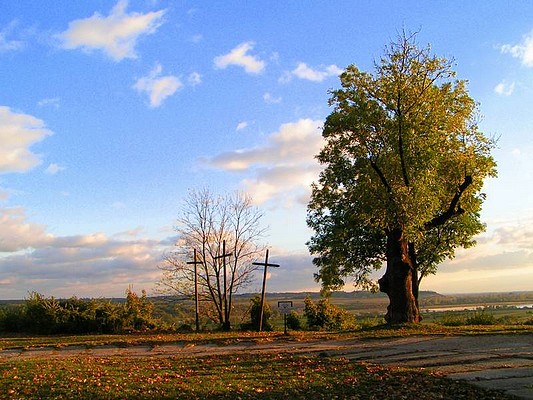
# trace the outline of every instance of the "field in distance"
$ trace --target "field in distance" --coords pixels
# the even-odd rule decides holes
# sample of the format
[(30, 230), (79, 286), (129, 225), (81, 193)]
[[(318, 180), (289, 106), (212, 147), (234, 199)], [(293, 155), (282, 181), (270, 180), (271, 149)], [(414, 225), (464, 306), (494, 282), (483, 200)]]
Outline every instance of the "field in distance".
[[(419, 295), (420, 308), (424, 311), (450, 311), (450, 307), (454, 310), (471, 310), (486, 307), (526, 307), (533, 308), (533, 291), (513, 292), (484, 293), (462, 294), (449, 294), (445, 295), (430, 291), (421, 291)], [(372, 293), (365, 291), (356, 291), (350, 292), (340, 291), (332, 293), (331, 302), (357, 315), (384, 313), (388, 304), (388, 297), (382, 293)], [(305, 297), (309, 296), (316, 301), (321, 296), (316, 292), (288, 292), (284, 293), (267, 293), (267, 299), (272, 309), (277, 308), (277, 301), (292, 300), (295, 311), (299, 312), (303, 311)], [(235, 296), (236, 303), (248, 302), (255, 294), (248, 293)]]

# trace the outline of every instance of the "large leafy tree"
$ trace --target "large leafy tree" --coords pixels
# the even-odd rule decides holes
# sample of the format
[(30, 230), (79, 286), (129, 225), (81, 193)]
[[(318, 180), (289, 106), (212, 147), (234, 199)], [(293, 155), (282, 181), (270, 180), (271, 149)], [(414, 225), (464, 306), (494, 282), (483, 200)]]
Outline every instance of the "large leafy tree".
[(371, 285), (370, 273), (386, 265), (386, 272), (378, 282), (380, 290), (388, 294), (390, 302), (385, 318), (389, 323), (419, 322), (418, 290), (422, 277), (436, 272), (439, 263), (454, 256), (455, 248), (474, 246), (473, 236), (485, 229), (479, 215), (484, 196), (481, 191), (484, 179), (496, 175), (495, 162), (491, 155), (494, 142), (478, 130), (478, 106), (468, 93), (465, 80), (456, 80), (451, 61), (431, 55), (429, 47), (419, 48), (414, 37), (403, 34), (386, 48), (373, 73), (362, 72), (354, 65), (348, 67), (340, 77), (342, 88), (332, 91), (330, 102), (334, 109), (326, 119), (323, 130), (325, 145), (316, 158), (325, 166), (318, 182), (313, 185), (312, 197), (308, 207), (308, 224), (315, 232), (308, 245), (319, 270), (316, 276), (325, 289), (342, 288), (347, 277), (353, 277), (357, 285)]

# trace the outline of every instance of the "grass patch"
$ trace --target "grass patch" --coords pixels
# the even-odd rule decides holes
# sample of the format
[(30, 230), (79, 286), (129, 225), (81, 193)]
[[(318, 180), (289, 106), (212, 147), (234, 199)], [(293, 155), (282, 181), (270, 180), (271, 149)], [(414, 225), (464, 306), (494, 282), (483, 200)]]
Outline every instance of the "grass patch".
[(453, 381), (437, 375), (410, 369), (388, 368), (352, 362), (343, 358), (321, 358), (283, 354), (219, 356), (204, 358), (124, 358), (118, 357), (44, 360), (6, 361), (0, 363), (0, 390), (7, 399), (125, 399), (277, 399), (281, 398), (300, 399), (383, 399), (416, 398), (421, 400), (443, 398), (487, 400), (492, 399), (512, 399), (497, 391), (489, 391), (472, 386), (464, 382)]

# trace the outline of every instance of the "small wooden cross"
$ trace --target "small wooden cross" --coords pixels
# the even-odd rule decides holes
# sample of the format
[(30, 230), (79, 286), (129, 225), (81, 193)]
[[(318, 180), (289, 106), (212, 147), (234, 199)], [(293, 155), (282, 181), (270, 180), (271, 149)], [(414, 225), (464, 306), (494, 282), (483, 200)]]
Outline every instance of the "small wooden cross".
[(227, 279), (226, 262), (226, 258), (232, 256), (234, 253), (226, 253), (226, 242), (227, 241), (223, 240), (222, 249), (222, 254), (214, 257), (215, 260), (219, 259), (223, 259), (223, 283), (224, 289), (223, 287), (224, 292), (223, 296), (224, 300), (224, 325), (226, 325), (230, 322), (228, 321), (229, 313), (228, 307), (227, 288)]
[(199, 319), (199, 310), (198, 287), (198, 275), (197, 266), (199, 265), (203, 265), (203, 262), (197, 260), (197, 253), (196, 249), (193, 249), (193, 260), (188, 262), (187, 263), (187, 264), (194, 265), (194, 277), (195, 299), (195, 322), (196, 332), (199, 332), (200, 328)]
[(269, 251), (267, 248), (266, 253), (265, 260), (263, 263), (257, 262), (253, 262), (252, 265), (263, 266), (264, 268), (263, 281), (262, 286), (262, 290), (260, 306), (259, 333), (262, 330), (263, 316), (265, 296), (266, 286), (267, 272), (267, 268), (270, 267), (280, 267), (280, 265), (278, 264), (273, 264), (268, 262), (269, 255)]

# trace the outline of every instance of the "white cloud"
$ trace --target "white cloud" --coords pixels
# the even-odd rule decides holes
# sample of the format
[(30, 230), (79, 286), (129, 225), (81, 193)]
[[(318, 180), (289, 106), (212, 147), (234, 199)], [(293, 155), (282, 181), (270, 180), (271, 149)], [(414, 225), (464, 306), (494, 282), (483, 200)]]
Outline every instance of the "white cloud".
[(40, 157), (29, 150), (31, 145), (42, 140), (53, 133), (45, 127), (45, 123), (41, 120), (30, 115), (13, 112), (9, 107), (0, 106), (0, 173), (21, 172), (27, 171), (41, 163)]
[(23, 42), (18, 40), (8, 39), (8, 37), (12, 32), (17, 24), (16, 21), (13, 21), (0, 31), (0, 53), (19, 50), (23, 48), (24, 44)]
[(248, 126), (248, 122), (244, 121), (240, 122), (239, 122), (236, 128), (236, 131), (239, 131), (244, 129)]
[(25, 214), (25, 210), (21, 207), (13, 207), (11, 208), (0, 208), (0, 252), (14, 252), (30, 248), (33, 248), (49, 244), (53, 238), (45, 232), (45, 227), (41, 225), (35, 224), (28, 222)]
[(55, 163), (52, 163), (46, 168), (45, 173), (52, 175), (54, 175), (60, 171), (65, 170), (65, 167), (63, 167)]
[[(72, 245), (68, 247), (52, 246), (44, 246), (25, 253), (13, 253), (0, 259), (0, 281), (9, 281), (18, 291), (9, 297), (23, 297), (29, 290), (59, 297), (68, 297), (74, 295), (81, 297), (121, 296), (130, 284), (138, 288), (151, 289), (161, 274), (155, 267), (162, 259), (163, 249), (158, 241), (142, 239), (116, 240), (107, 238), (96, 245)], [(6, 296), (7, 290), (3, 290), (2, 296)]]
[(57, 248), (77, 248), (82, 247), (89, 248), (93, 248), (101, 246), (108, 242), (108, 239), (106, 235), (102, 233), (93, 233), (95, 234), (83, 235), (77, 235), (60, 237), (56, 237), (51, 241), (50, 246)]
[(278, 82), (281, 84), (285, 84), (289, 83), (292, 79), (293, 77), (291, 72), (289, 71), (284, 71), (280, 77), (279, 76)]
[(322, 147), (323, 143), (320, 129), (322, 121), (307, 119), (302, 119), (296, 122), (283, 124), (278, 131), (270, 135), (264, 145), (259, 147), (237, 150), (220, 154), (209, 160), (209, 165), (224, 170), (244, 173), (248, 175), (241, 181), (247, 192), (251, 194), (255, 202), (260, 204), (276, 198), (282, 198), (291, 204), (291, 200), (308, 201), (309, 186), (318, 176), (320, 166), (314, 157)]
[(166, 246), (160, 241), (134, 237), (140, 232), (140, 227), (130, 231), (126, 239), (111, 238), (102, 233), (57, 237), (46, 232), (46, 226), (28, 222), (24, 208), (0, 208), (0, 277), (0, 284), (3, 298), (22, 298), (30, 291), (34, 290), (47, 295), (68, 297), (73, 295), (97, 297), (102, 296), (121, 296), (130, 283), (140, 289), (151, 289), (161, 274), (155, 267), (160, 261)]
[(281, 206), (290, 208), (297, 204), (305, 205), (309, 202), (310, 196), (310, 189), (311, 183), (317, 180), (320, 169), (317, 163), (307, 165), (281, 166), (271, 166), (264, 168), (257, 168), (254, 174), (251, 178), (242, 180), (243, 185), (246, 191), (251, 194), (256, 204), (263, 204), (271, 200), (276, 200)]
[(320, 285), (314, 281), (313, 274), (318, 271), (312, 262), (312, 257), (306, 252), (289, 253), (280, 248), (275, 248), (271, 250), (272, 262), (280, 264), (280, 268), (275, 268), (269, 269), (270, 274), (268, 278), (268, 283), (269, 291), (275, 290), (277, 292), (316, 292), (320, 290)]
[(137, 80), (133, 88), (140, 92), (145, 92), (149, 95), (150, 105), (153, 108), (159, 107), (166, 98), (172, 95), (184, 85), (181, 82), (178, 77), (170, 75), (165, 76), (161, 76), (162, 68), (160, 64), (157, 64), (154, 68), (148, 75)]
[(254, 48), (255, 42), (245, 42), (236, 47), (227, 54), (218, 56), (214, 59), (215, 66), (218, 68), (223, 69), (230, 65), (234, 65), (243, 67), (247, 73), (257, 74), (263, 71), (266, 65), (264, 61), (260, 60), (257, 56), (253, 56), (247, 53)]
[(43, 99), (41, 100), (37, 103), (39, 107), (48, 107), (59, 108), (60, 104), (60, 100), (57, 96), (56, 98), (49, 98)]
[(271, 104), (277, 104), (281, 103), (282, 99), (281, 97), (274, 97), (270, 92), (266, 92), (263, 96), (263, 99), (266, 103)]
[(344, 71), (335, 65), (331, 65), (323, 67), (320, 69), (314, 69), (310, 67), (305, 63), (301, 62), (297, 66), (291, 73), (292, 75), (298, 77), (296, 78), (317, 82), (321, 82), (327, 78), (333, 76), (338, 76)]
[(114, 60), (119, 61), (125, 58), (136, 58), (135, 46), (140, 36), (154, 33), (162, 23), (162, 18), (166, 10), (161, 10), (144, 14), (135, 12), (126, 13), (127, 0), (120, 0), (113, 8), (108, 16), (103, 16), (97, 13), (88, 18), (75, 20), (69, 23), (69, 28), (60, 35), (64, 49), (71, 49), (81, 48), (87, 50), (101, 50)]
[(138, 227), (122, 232), (120, 232), (114, 235), (116, 237), (137, 237), (144, 231), (144, 227), (142, 226), (138, 226)]
[(503, 54), (509, 54), (514, 57), (520, 59), (523, 65), (527, 67), (533, 67), (533, 30), (531, 32), (523, 36), (523, 39), (521, 43), (516, 45), (506, 44), (500, 47)]
[(501, 81), (494, 89), (494, 90), (497, 94), (505, 96), (509, 96), (513, 93), (515, 86), (515, 82), (509, 83), (505, 81)]
[(202, 83), (202, 76), (197, 72), (192, 72), (188, 77), (188, 81), (189, 85), (194, 86), (196, 86)]
[(533, 213), (521, 211), (520, 216), (514, 216), (496, 221), (487, 221), (489, 230), (476, 238), (478, 245), (469, 249), (457, 249), (455, 258), (444, 262), (436, 276), (431, 276), (424, 279), (424, 289), (436, 290), (450, 293), (525, 290), (530, 290), (530, 283), (533, 278), (533, 228), (531, 228), (533, 221)]

